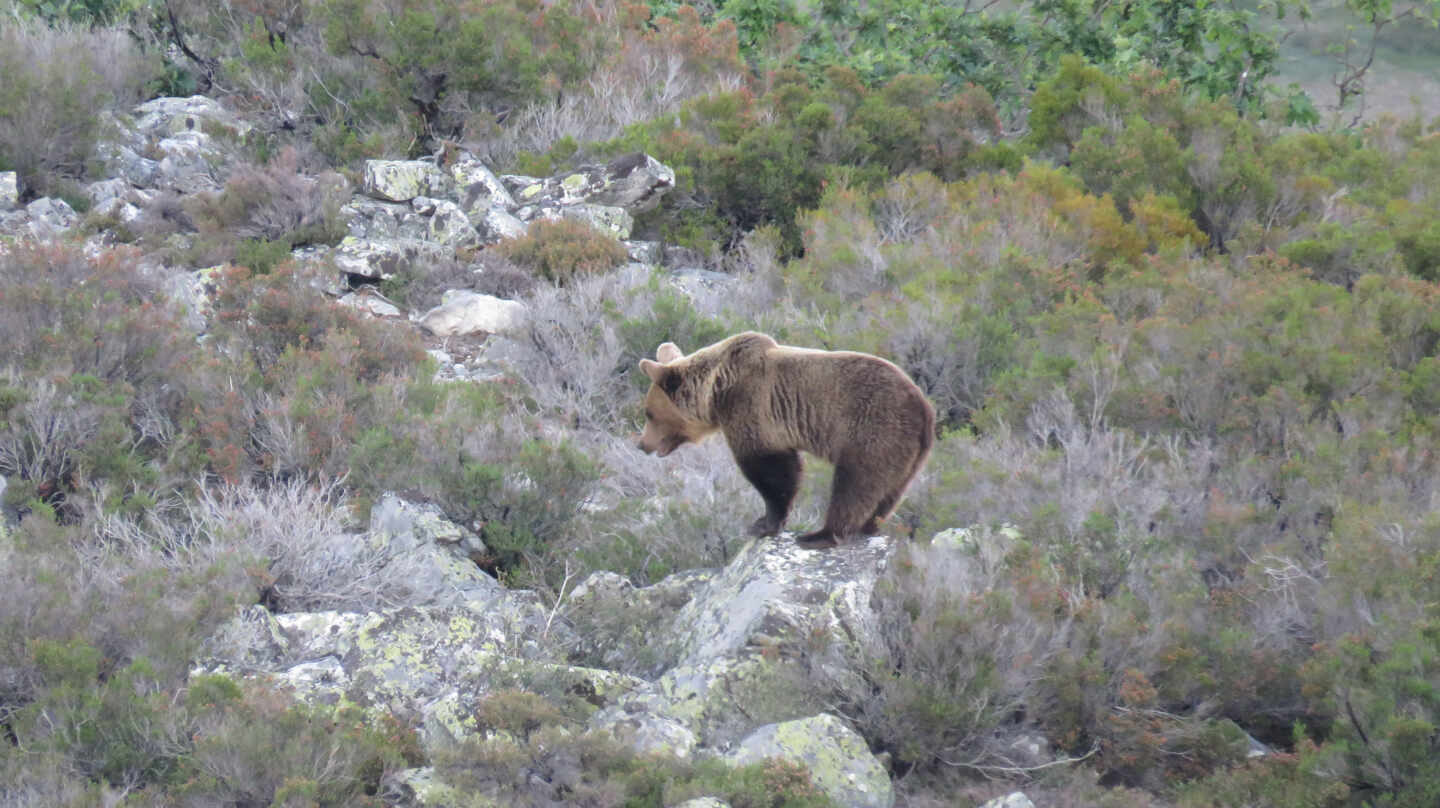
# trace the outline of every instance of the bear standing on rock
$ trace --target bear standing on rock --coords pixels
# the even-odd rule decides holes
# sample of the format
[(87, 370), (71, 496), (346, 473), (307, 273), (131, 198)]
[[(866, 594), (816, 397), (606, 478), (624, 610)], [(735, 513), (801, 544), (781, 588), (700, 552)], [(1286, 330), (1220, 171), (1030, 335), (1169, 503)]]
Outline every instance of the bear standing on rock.
[(829, 460), (835, 467), (831, 498), (824, 527), (797, 539), (800, 546), (811, 548), (834, 547), (841, 538), (876, 534), (926, 460), (934, 440), (935, 414), (922, 392), (904, 372), (886, 360), (865, 353), (805, 349), (780, 345), (764, 334), (745, 331), (686, 356), (671, 342), (658, 346), (656, 360), (642, 359), (639, 365), (653, 383), (644, 400), (646, 423), (638, 448), (663, 457), (685, 443), (696, 442), (715, 432), (723, 433), (742, 472), (763, 497), (767, 511), (750, 528), (751, 535), (768, 536), (780, 533), (797, 492), (803, 465), (800, 450)]

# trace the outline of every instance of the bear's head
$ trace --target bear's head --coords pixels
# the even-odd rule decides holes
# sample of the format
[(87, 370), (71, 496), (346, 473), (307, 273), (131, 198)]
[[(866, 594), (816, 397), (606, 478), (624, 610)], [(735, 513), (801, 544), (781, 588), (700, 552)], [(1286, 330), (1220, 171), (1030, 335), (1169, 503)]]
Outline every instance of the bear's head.
[(652, 384), (644, 400), (645, 426), (637, 445), (642, 451), (664, 457), (680, 446), (692, 442), (697, 442), (715, 431), (716, 427), (701, 420), (697, 412), (697, 391), (690, 376), (689, 364), (676, 344), (667, 342), (659, 346), (656, 355), (657, 360), (641, 359), (639, 368), (651, 379)]

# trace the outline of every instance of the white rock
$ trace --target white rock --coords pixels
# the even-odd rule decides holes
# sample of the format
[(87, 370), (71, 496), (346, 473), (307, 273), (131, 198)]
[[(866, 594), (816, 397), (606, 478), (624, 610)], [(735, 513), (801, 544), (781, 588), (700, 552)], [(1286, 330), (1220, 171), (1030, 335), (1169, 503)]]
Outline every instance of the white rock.
[(340, 298), (340, 303), (366, 312), (377, 317), (399, 317), (403, 314), (397, 306), (379, 295), (368, 291), (348, 293)]
[(17, 172), (13, 171), (0, 172), (0, 211), (11, 210), (19, 205), (19, 184)]
[(25, 209), (29, 217), (29, 228), (31, 235), (38, 239), (49, 239), (57, 236), (79, 223), (80, 217), (67, 203), (59, 199), (48, 197), (43, 197), (30, 203)]
[(86, 187), (85, 192), (92, 205), (97, 207), (112, 199), (126, 199), (131, 191), (130, 183), (119, 177), (92, 183)]
[(443, 303), (424, 314), (419, 321), (420, 325), (436, 336), (456, 336), (480, 333), (503, 334), (513, 333), (523, 328), (528, 321), (528, 308), (522, 303), (468, 291), (446, 292)]
[(992, 799), (984, 803), (980, 808), (1035, 808), (1034, 803), (1022, 792), (1017, 791), (1005, 796)]
[(504, 239), (522, 237), (527, 231), (527, 225), (513, 214), (501, 209), (489, 209), (483, 213), (483, 217), (475, 221), (477, 229), (487, 243), (494, 243)]
[(190, 132), (199, 132), (206, 128), (222, 128), (241, 138), (251, 130), (251, 125), (237, 117), (214, 100), (202, 95), (195, 95), (187, 98), (171, 97), (156, 98), (139, 105), (134, 111), (136, 129), (153, 137), (164, 137)]

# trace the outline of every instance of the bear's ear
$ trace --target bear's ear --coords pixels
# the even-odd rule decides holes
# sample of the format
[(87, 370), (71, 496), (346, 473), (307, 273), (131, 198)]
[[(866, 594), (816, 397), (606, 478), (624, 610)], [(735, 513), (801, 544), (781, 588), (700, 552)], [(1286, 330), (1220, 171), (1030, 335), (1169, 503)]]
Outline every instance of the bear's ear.
[(682, 375), (666, 366), (648, 359), (642, 359), (639, 364), (642, 371), (668, 396), (672, 396), (682, 383)]
[(656, 357), (661, 364), (668, 364), (683, 357), (683, 352), (673, 343), (667, 342), (662, 344), (657, 348)]
[(658, 384), (664, 373), (664, 365), (658, 362), (648, 359), (641, 359), (639, 363), (639, 368), (654, 382)]

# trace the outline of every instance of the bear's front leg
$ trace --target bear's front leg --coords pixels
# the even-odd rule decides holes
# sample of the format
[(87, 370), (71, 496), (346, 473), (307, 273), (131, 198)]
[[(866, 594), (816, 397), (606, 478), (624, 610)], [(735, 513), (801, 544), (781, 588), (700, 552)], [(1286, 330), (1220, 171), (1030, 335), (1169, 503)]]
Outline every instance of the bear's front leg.
[(798, 451), (787, 451), (736, 455), (737, 463), (745, 477), (750, 481), (761, 495), (766, 507), (766, 513), (751, 525), (749, 533), (754, 536), (772, 536), (778, 534), (783, 527), (798, 489), (803, 463)]

